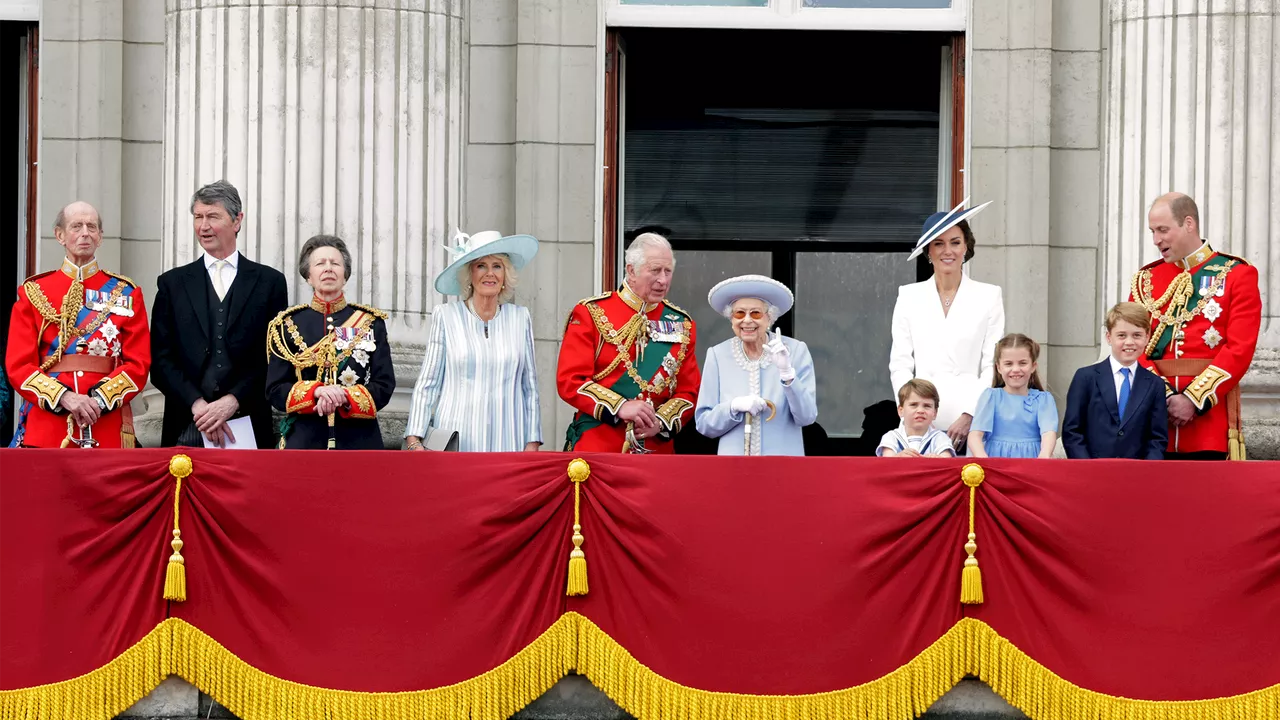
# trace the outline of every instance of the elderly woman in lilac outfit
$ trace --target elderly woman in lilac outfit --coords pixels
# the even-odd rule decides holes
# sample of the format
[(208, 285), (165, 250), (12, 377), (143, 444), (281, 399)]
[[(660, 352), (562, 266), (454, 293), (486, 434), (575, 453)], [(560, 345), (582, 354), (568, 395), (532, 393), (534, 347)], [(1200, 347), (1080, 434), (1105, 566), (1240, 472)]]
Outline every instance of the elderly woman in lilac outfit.
[(705, 436), (719, 439), (719, 455), (805, 455), (802, 428), (817, 421), (816, 391), (812, 358), (805, 342), (768, 332), (777, 318), (791, 309), (794, 300), (791, 291), (782, 283), (761, 275), (747, 275), (725, 280), (711, 289), (707, 301), (732, 322), (734, 337), (711, 348), (706, 355), (695, 414), (696, 428)]

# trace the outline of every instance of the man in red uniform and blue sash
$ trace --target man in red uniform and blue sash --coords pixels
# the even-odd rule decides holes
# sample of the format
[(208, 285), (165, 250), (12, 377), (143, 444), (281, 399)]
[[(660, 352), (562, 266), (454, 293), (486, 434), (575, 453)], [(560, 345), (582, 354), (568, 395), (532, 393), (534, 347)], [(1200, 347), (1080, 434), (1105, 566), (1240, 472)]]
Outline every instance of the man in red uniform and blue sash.
[(673, 436), (691, 422), (701, 379), (696, 358), (696, 330), (691, 316), (665, 299), (675, 266), (670, 244), (662, 236), (648, 232), (638, 236), (626, 253), (626, 281), (620, 290), (582, 300), (574, 307), (568, 319), (557, 368), (557, 388), (561, 398), (578, 410), (567, 431), (565, 450), (636, 453), (673, 453)]
[(142, 292), (130, 279), (100, 269), (95, 256), (102, 241), (101, 218), (96, 209), (86, 203), (76, 201), (59, 212), (55, 222), (55, 236), (66, 252), (60, 269), (31, 277), (21, 287), (12, 312), (5, 367), (14, 389), (24, 400), (11, 446), (47, 448), (70, 447), (135, 447), (135, 439), (129, 403), (146, 384), (151, 357), (148, 323)]
[(1146, 265), (1132, 279), (1130, 300), (1141, 304), (1152, 316), (1150, 339), (1140, 363), (1165, 380), (1169, 422), (1169, 444), (1165, 459), (1245, 459), (1244, 438), (1240, 423), (1239, 382), (1252, 363), (1261, 323), (1261, 303), (1258, 270), (1244, 259), (1216, 251), (1200, 235), (1198, 206), (1189, 196), (1172, 192), (1157, 199), (1149, 211), (1149, 225), (1162, 259)]

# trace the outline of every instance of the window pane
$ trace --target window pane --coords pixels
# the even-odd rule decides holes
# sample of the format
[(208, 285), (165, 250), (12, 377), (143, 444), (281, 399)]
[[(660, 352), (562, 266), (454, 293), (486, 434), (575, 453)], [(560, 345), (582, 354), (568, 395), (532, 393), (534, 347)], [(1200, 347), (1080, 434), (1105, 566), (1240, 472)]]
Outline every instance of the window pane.
[[(733, 242), (819, 241), (911, 243), (919, 235), (921, 221), (936, 210), (938, 173), (940, 37), (925, 33), (862, 33), (703, 31), (686, 37), (679, 31), (627, 33), (626, 126), (623, 149), (624, 226), (663, 225), (681, 240)], [(887, 66), (894, 72), (866, 73), (857, 68)]]
[(898, 287), (915, 281), (915, 262), (907, 262), (905, 253), (797, 253), (796, 264), (797, 284), (795, 316), (795, 336), (807, 344), (813, 356), (819, 405), (819, 423), (829, 436), (857, 436), (861, 434), (864, 408), (880, 401), (893, 398), (888, 369), (889, 350), (891, 343), (891, 318)]
[(922, 8), (931, 9), (940, 8), (944, 9), (952, 7), (950, 0), (804, 0), (804, 7), (847, 8), (904, 8), (913, 9)]
[(730, 322), (710, 307), (707, 301), (707, 292), (717, 283), (728, 278), (746, 274), (771, 275), (772, 254), (768, 252), (702, 251), (676, 250), (674, 254), (677, 263), (669, 299), (693, 316), (697, 330), (697, 354), (700, 368), (704, 361), (707, 349), (732, 337)]

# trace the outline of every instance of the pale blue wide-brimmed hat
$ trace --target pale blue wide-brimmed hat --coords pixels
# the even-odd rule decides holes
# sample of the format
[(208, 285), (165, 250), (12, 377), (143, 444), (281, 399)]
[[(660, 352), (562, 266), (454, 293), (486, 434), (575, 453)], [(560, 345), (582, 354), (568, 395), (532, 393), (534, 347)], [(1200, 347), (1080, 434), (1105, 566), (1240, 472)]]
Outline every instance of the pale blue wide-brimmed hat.
[(508, 257), (514, 269), (520, 270), (536, 255), (538, 248), (538, 240), (530, 235), (523, 234), (504, 236), (499, 231), (485, 231), (469, 235), (455, 230), (454, 244), (447, 248), (453, 257), (449, 265), (437, 275), (434, 285), (437, 291), (445, 295), (461, 295), (461, 289), (457, 276), (460, 268), (477, 259), (490, 255), (502, 254)]
[(990, 205), (992, 201), (967, 210), (964, 209), (970, 200), (967, 198), (949, 212), (938, 212), (931, 216), (925, 221), (922, 235), (918, 240), (913, 251), (908, 257), (909, 261), (916, 259), (924, 250), (930, 242), (955, 225), (974, 216)]
[(794, 301), (793, 293), (782, 283), (766, 276), (751, 274), (727, 279), (713, 286), (708, 294), (708, 302), (717, 313), (722, 312), (725, 307), (743, 298), (755, 298), (777, 307), (780, 315), (784, 314), (792, 308)]

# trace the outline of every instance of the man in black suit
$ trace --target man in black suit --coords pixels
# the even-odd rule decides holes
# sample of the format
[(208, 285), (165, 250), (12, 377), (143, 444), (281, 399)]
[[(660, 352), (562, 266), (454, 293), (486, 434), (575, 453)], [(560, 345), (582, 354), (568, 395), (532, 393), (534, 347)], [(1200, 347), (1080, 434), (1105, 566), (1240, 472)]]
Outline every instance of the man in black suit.
[(152, 380), (165, 396), (161, 445), (203, 446), (205, 438), (219, 447), (248, 439), (235, 437), (227, 421), (246, 416), (250, 418), (257, 447), (273, 447), (271, 412), (265, 393), (267, 324), (289, 303), (285, 278), (280, 271), (248, 260), (235, 247), (243, 219), (242, 204), (236, 188), (222, 180), (200, 188), (193, 196), (191, 206), (195, 235), (204, 252), (193, 262), (161, 274), (152, 317)]
[(1135, 303), (1119, 303), (1106, 316), (1106, 336), (1112, 352), (1108, 360), (1077, 370), (1069, 388), (1062, 437), (1065, 451), (1069, 458), (1122, 458), (1161, 460), (1168, 442), (1168, 416), (1164, 381), (1136, 362), (1147, 344), (1150, 316), (1142, 306)]

